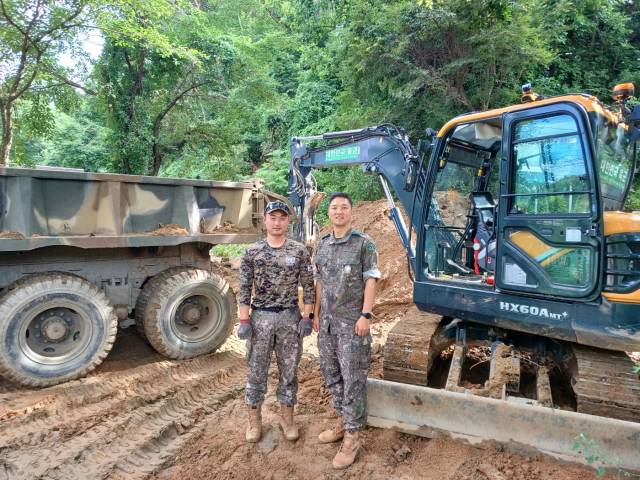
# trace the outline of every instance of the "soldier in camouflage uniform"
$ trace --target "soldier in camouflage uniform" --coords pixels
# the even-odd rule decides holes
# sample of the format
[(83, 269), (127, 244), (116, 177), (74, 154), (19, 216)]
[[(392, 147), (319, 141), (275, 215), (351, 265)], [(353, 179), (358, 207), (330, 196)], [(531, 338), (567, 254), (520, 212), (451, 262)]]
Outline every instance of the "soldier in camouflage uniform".
[(323, 236), (317, 245), (315, 259), (317, 269), (316, 278), (316, 299), (314, 311), (314, 330), (319, 331), (318, 344), (321, 371), (328, 388), (332, 394), (334, 407), (339, 417), (336, 425), (319, 436), (320, 443), (329, 443), (344, 439), (341, 447), (333, 461), (334, 468), (346, 468), (352, 464), (359, 449), (358, 432), (364, 427), (367, 417), (366, 381), (370, 362), (372, 340), (369, 330), (369, 322), (374, 299), (376, 282), (380, 277), (376, 247), (371, 237), (351, 228), (352, 205), (349, 195), (339, 192), (330, 197), (329, 216), (333, 225), (333, 233)]
[[(314, 299), (313, 270), (309, 254), (304, 246), (285, 237), (289, 220), (289, 209), (282, 201), (267, 204), (264, 220), (267, 230), (267, 238), (250, 245), (243, 254), (240, 267), (239, 306), (241, 321), (238, 336), (242, 339), (247, 339), (247, 365), (249, 369), (244, 402), (248, 405), (249, 421), (246, 436), (248, 442), (258, 442), (261, 434), (261, 407), (267, 391), (268, 371), (272, 355), (275, 350), (279, 373), (279, 382), (276, 393), (278, 401), (283, 405), (280, 423), (286, 439), (293, 440), (298, 439), (298, 429), (293, 418), (294, 406), (297, 402), (298, 380), (297, 371), (302, 352), (302, 338), (312, 333), (312, 323), (309, 315), (313, 308)], [(298, 303), (298, 284), (302, 284), (305, 316), (301, 319)]]

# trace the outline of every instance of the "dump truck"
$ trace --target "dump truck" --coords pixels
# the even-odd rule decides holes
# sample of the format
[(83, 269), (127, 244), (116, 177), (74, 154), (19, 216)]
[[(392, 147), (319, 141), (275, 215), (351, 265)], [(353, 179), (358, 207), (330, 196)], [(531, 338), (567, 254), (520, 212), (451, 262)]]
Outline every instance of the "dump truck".
[(262, 234), (262, 215), (267, 202), (282, 197), (262, 189), (259, 182), (227, 182), (93, 173), (52, 169), (0, 168), (0, 375), (25, 386), (43, 387), (82, 377), (97, 367), (107, 356), (114, 343), (118, 327), (134, 326), (155, 349), (168, 358), (184, 359), (212, 352), (227, 339), (237, 319), (236, 298), (227, 281), (212, 272), (211, 247), (222, 244), (244, 244), (257, 241)]
[[(640, 351), (640, 212), (622, 212), (635, 174), (637, 143), (640, 138), (640, 106), (630, 109), (628, 102), (634, 95), (634, 84), (620, 84), (613, 89), (614, 106), (606, 106), (589, 93), (548, 97), (536, 94), (525, 84), (521, 103), (505, 108), (464, 114), (449, 121), (438, 131), (426, 129), (428, 139), (411, 144), (405, 129), (388, 124), (363, 129), (292, 138), (289, 180), (290, 200), (301, 217), (296, 230), (297, 239), (312, 245), (318, 236), (312, 215), (320, 195), (312, 169), (359, 164), (364, 174), (378, 175), (390, 206), (390, 214), (408, 259), (408, 270), (413, 282), (415, 308), (390, 331), (384, 350), (383, 380), (369, 379), (370, 424), (430, 437), (442, 436), (476, 444), (488, 444), (575, 460), (574, 437), (581, 433), (592, 435), (608, 458), (621, 457), (620, 467), (638, 469), (635, 450), (640, 440), (640, 383), (627, 352)], [(472, 367), (465, 358), (473, 347), (485, 347), (489, 365), (482, 383), (465, 381)], [(557, 408), (548, 375), (551, 367), (560, 369), (561, 386), (571, 394), (575, 412)], [(448, 353), (446, 380), (438, 387), (429, 383), (443, 351)], [(534, 364), (535, 373), (527, 396), (521, 388), (521, 360)], [(396, 201), (400, 202), (410, 222), (407, 227)]]

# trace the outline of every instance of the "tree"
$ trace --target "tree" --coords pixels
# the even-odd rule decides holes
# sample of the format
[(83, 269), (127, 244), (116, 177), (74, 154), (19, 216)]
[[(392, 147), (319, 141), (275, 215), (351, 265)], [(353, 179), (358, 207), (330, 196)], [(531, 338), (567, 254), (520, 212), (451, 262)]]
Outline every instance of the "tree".
[(167, 36), (158, 31), (159, 22), (177, 11), (192, 10), (188, 3), (160, 0), (107, 2), (103, 0), (0, 0), (0, 108), (2, 124), (2, 138), (0, 144), (0, 165), (7, 165), (13, 141), (13, 114), (16, 103), (36, 85), (41, 89), (45, 89), (63, 85), (79, 88), (95, 96), (96, 91), (78, 83), (69, 77), (69, 73), (58, 64), (58, 55), (65, 51), (78, 49), (77, 39), (79, 35), (93, 29), (100, 29), (106, 34), (117, 37), (120, 44), (135, 41), (144, 41), (166, 54), (185, 56), (197, 59), (197, 51), (173, 47)]

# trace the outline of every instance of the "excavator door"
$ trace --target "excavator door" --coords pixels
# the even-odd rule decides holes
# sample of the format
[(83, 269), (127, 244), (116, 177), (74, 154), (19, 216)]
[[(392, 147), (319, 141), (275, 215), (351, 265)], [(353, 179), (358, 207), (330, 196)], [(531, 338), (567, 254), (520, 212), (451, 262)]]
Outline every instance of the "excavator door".
[(537, 107), (505, 114), (503, 120), (502, 156), (500, 160), (500, 193), (498, 213), (497, 248), (495, 283), (500, 290), (550, 297), (588, 300), (600, 293), (601, 281), (599, 277), (603, 236), (601, 204), (597, 182), (594, 153), (585, 112), (579, 107), (567, 101), (555, 104)]

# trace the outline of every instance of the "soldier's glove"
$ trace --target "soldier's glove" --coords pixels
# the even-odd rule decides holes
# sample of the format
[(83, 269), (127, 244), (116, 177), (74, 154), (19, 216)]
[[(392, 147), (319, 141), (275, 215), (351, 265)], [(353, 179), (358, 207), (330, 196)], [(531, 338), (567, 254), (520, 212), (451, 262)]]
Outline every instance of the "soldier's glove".
[(245, 340), (251, 338), (252, 334), (252, 328), (250, 323), (250, 319), (241, 319), (240, 324), (240, 326), (237, 332), (237, 335), (240, 339)]
[(312, 320), (308, 317), (303, 317), (299, 323), (298, 330), (299, 335), (302, 339), (303, 338), (311, 334), (312, 332)]

